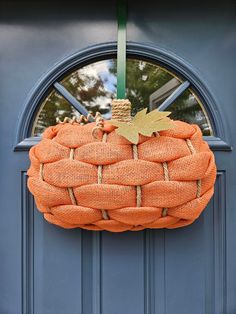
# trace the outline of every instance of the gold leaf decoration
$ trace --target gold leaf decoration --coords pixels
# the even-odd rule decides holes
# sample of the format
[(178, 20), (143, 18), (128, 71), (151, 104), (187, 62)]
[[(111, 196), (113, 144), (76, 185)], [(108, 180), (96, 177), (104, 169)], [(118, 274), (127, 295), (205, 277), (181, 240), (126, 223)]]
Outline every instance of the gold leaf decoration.
[(139, 133), (150, 138), (154, 132), (157, 132), (162, 130), (166, 130), (174, 127), (173, 121), (168, 117), (172, 112), (161, 112), (156, 109), (147, 114), (147, 107), (136, 114), (132, 121), (129, 123), (125, 122), (121, 122), (113, 119), (108, 122), (117, 127), (116, 132), (127, 139), (133, 144), (137, 144), (139, 140)]

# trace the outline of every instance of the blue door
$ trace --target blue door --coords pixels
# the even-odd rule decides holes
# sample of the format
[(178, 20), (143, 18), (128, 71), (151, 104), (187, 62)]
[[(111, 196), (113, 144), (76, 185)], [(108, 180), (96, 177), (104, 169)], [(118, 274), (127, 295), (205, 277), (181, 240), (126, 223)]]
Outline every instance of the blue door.
[(219, 3), (207, 1), (196, 5), (186, 2), (153, 3), (149, 1), (138, 4), (130, 0), (129, 6), (127, 42), (127, 90), (134, 112), (146, 106), (153, 109), (165, 103), (165, 108), (171, 111), (174, 118), (198, 124), (215, 155), (218, 169), (214, 196), (207, 208), (196, 222), (187, 227), (171, 230), (148, 230), (136, 232), (110, 233), (106, 231), (66, 230), (52, 225), (45, 221), (37, 209), (27, 187), (28, 152), (31, 146), (38, 142), (46, 125), (55, 124), (55, 117), (74, 114), (73, 103), (78, 101), (91, 111), (100, 110), (108, 119), (110, 114), (109, 100), (116, 95), (116, 48), (117, 32), (115, 3), (88, 1), (82, 4), (35, 1), (31, 2), (13, 1), (1, 3), (0, 41), (1, 105), (0, 125), (1, 143), (0, 163), (1, 167), (0, 272), (0, 314), (7, 314), (190, 314), (236, 314), (236, 239), (235, 235), (236, 225), (235, 197), (236, 158), (234, 150), (236, 130), (235, 117), (235, 63), (236, 43), (235, 2)]

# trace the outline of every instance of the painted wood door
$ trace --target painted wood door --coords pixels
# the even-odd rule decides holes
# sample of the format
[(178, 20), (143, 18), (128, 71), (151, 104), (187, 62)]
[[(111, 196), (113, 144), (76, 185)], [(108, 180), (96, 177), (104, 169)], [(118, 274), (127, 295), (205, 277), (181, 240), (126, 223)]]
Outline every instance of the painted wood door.
[(115, 54), (116, 28), (116, 3), (106, 2), (88, 2), (81, 4), (33, 1), (7, 1), (1, 3), (0, 41), (1, 45), (0, 71), (1, 75), (0, 96), (1, 163), (0, 276), (0, 314), (52, 314), (56, 313), (107, 314), (125, 313), (130, 314), (195, 314), (236, 313), (236, 240), (235, 182), (236, 172), (234, 147), (236, 130), (235, 118), (235, 54), (236, 50), (235, 31), (235, 2), (231, 1), (217, 3), (208, 1), (203, 4), (184, 2), (153, 3), (149, 1), (139, 4), (129, 1), (128, 37), (128, 55), (154, 59), (164, 66), (172, 67), (198, 90), (214, 130), (214, 135), (206, 137), (215, 153), (218, 171), (214, 197), (205, 211), (195, 223), (185, 228), (173, 230), (149, 230), (138, 232), (110, 233), (60, 229), (46, 222), (36, 208), (26, 185), (27, 177), (26, 172), (29, 165), (28, 150), (37, 139), (30, 138), (33, 121), (42, 97), (58, 75), (62, 75), (77, 59), (94, 60)]

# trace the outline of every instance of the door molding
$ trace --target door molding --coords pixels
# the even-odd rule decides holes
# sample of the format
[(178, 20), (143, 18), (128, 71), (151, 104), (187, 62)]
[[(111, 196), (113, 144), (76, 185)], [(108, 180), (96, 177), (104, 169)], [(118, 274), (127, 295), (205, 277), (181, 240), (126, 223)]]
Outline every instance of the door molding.
[[(209, 144), (212, 149), (216, 151), (230, 151), (232, 150), (229, 132), (225, 118), (218, 103), (208, 87), (208, 85), (194, 67), (178, 56), (162, 48), (148, 44), (132, 42), (127, 41), (127, 56), (145, 59), (164, 66), (190, 82), (192, 90), (196, 91), (203, 104), (213, 129), (214, 136), (203, 137)], [(38, 110), (39, 105), (47, 94), (52, 90), (54, 83), (64, 77), (67, 73), (72, 71), (76, 68), (84, 66), (90, 63), (110, 57), (115, 57), (117, 53), (117, 42), (110, 42), (108, 43), (103, 43), (86, 48), (68, 56), (54, 65), (48, 72), (41, 77), (27, 97), (22, 114), (19, 120), (14, 148), (15, 151), (27, 151), (41, 139), (38, 137), (31, 137), (31, 133), (32, 123)]]

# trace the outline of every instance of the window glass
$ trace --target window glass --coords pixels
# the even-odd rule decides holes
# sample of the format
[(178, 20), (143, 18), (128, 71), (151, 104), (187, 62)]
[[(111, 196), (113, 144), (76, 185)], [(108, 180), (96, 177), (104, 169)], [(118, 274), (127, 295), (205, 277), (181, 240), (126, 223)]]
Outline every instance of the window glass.
[[(109, 59), (96, 62), (85, 66), (76, 70), (68, 75), (59, 83), (87, 109), (95, 114), (98, 110), (106, 119), (111, 119), (111, 100), (116, 97), (116, 88), (117, 82), (116, 71), (116, 59)], [(134, 115), (140, 110), (146, 107), (150, 110), (155, 109), (181, 85), (182, 80), (168, 70), (155, 64), (137, 59), (129, 58), (127, 61), (127, 98), (132, 102), (132, 115)], [(172, 118), (188, 122), (198, 124), (202, 131), (203, 135), (212, 135), (212, 130), (209, 121), (203, 106), (189, 87), (165, 110), (172, 111)], [(52, 90), (42, 103), (33, 125), (32, 132), (33, 137), (41, 135), (45, 128), (56, 123), (56, 118), (64, 119), (64, 117), (71, 117), (79, 114), (67, 100), (55, 90)]]

